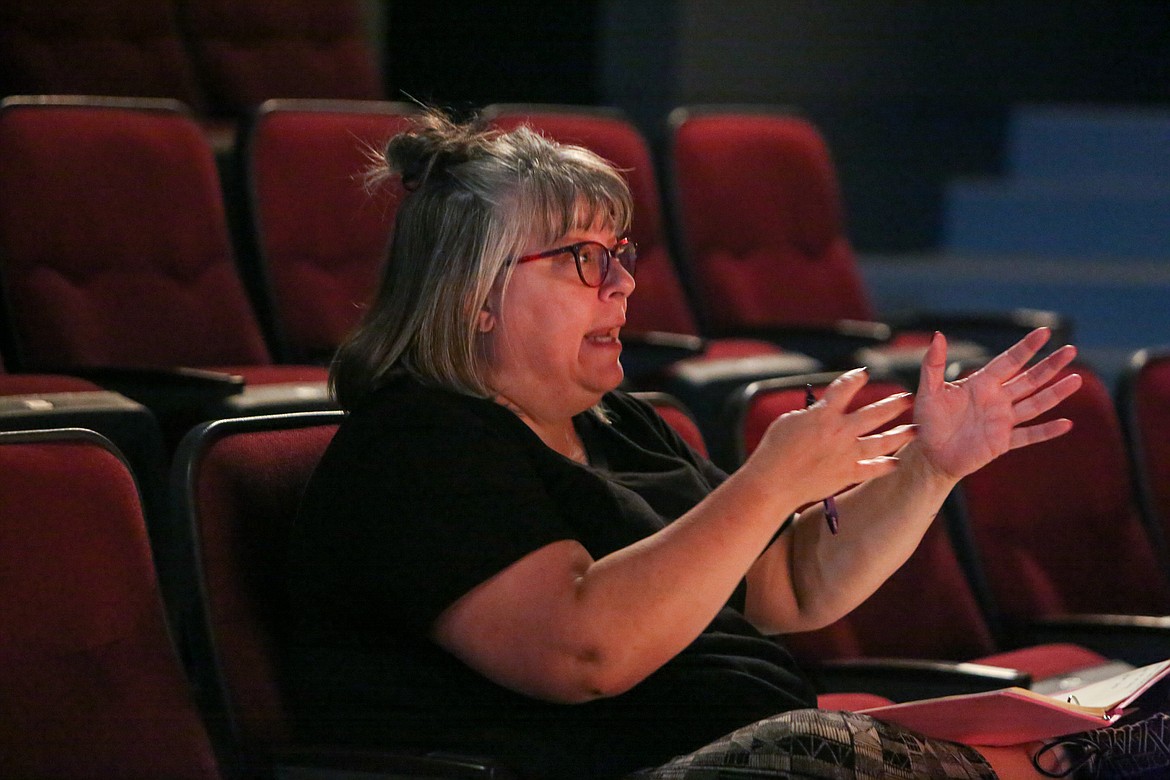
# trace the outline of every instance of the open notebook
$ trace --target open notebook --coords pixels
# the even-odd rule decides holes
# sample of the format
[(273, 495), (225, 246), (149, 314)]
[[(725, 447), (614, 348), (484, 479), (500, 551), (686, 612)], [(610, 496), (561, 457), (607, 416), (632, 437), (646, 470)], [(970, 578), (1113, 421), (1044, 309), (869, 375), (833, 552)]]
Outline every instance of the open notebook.
[(1097, 682), (1051, 695), (1016, 687), (978, 693), (949, 696), (889, 705), (867, 709), (862, 712), (880, 720), (898, 724), (928, 736), (977, 745), (1001, 745), (1016, 744), (1099, 728), (1113, 723), (1140, 702), (1141, 697), (1170, 673), (1170, 659), (1130, 670)]

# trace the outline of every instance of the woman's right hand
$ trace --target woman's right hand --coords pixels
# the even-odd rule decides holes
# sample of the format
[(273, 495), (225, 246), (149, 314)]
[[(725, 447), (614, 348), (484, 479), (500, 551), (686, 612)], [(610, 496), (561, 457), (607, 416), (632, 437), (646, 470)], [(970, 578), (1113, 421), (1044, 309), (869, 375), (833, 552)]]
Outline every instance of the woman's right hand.
[(915, 428), (904, 424), (879, 433), (872, 433), (908, 409), (912, 402), (912, 393), (895, 394), (851, 412), (847, 410), (851, 401), (869, 379), (865, 369), (855, 369), (843, 374), (828, 385), (821, 399), (807, 408), (787, 413), (774, 420), (744, 466), (779, 482), (796, 500), (799, 507), (840, 492), (848, 487), (888, 473), (896, 467), (898, 461), (892, 454), (914, 438)]

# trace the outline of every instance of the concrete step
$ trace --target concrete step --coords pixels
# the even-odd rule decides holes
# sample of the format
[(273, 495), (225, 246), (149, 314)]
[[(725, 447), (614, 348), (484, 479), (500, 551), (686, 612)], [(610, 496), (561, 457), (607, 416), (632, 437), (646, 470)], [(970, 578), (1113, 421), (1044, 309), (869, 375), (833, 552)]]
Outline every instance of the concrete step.
[(1070, 179), (1122, 178), (1170, 181), (1170, 111), (1162, 109), (1079, 106), (1023, 106), (1013, 112), (1008, 132), (1007, 149), (1008, 168), (1004, 173), (1010, 178)]
[(1164, 182), (1137, 182), (1113, 178), (1092, 181), (1064, 179), (993, 180), (959, 180), (948, 186), (944, 217), (942, 246), (948, 251), (962, 253), (1138, 258), (1170, 257), (1170, 177)]

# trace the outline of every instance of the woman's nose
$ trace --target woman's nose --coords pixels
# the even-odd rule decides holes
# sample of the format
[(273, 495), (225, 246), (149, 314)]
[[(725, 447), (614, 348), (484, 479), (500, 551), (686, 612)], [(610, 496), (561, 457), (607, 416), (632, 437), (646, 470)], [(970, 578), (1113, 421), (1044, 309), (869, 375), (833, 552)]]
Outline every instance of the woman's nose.
[(628, 296), (632, 293), (636, 286), (634, 278), (624, 266), (615, 260), (611, 264), (607, 276), (599, 290), (600, 296), (605, 297), (615, 294), (620, 294)]

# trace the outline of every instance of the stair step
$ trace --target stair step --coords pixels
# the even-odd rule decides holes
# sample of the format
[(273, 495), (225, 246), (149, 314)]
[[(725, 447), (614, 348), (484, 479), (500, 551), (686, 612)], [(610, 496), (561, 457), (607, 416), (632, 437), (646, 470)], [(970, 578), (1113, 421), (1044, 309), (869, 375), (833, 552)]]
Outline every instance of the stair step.
[(1144, 180), (1153, 179), (1170, 180), (1170, 112), (1163, 109), (1065, 106), (1025, 106), (1013, 112), (1008, 137), (1008, 173), (1010, 177), (1047, 179), (1112, 177)]
[(1117, 180), (1090, 182), (1079, 180), (960, 180), (948, 186), (943, 231), (943, 247), (949, 251), (967, 253), (1142, 258), (1170, 257), (1170, 182), (1148, 182), (1139, 187)]

